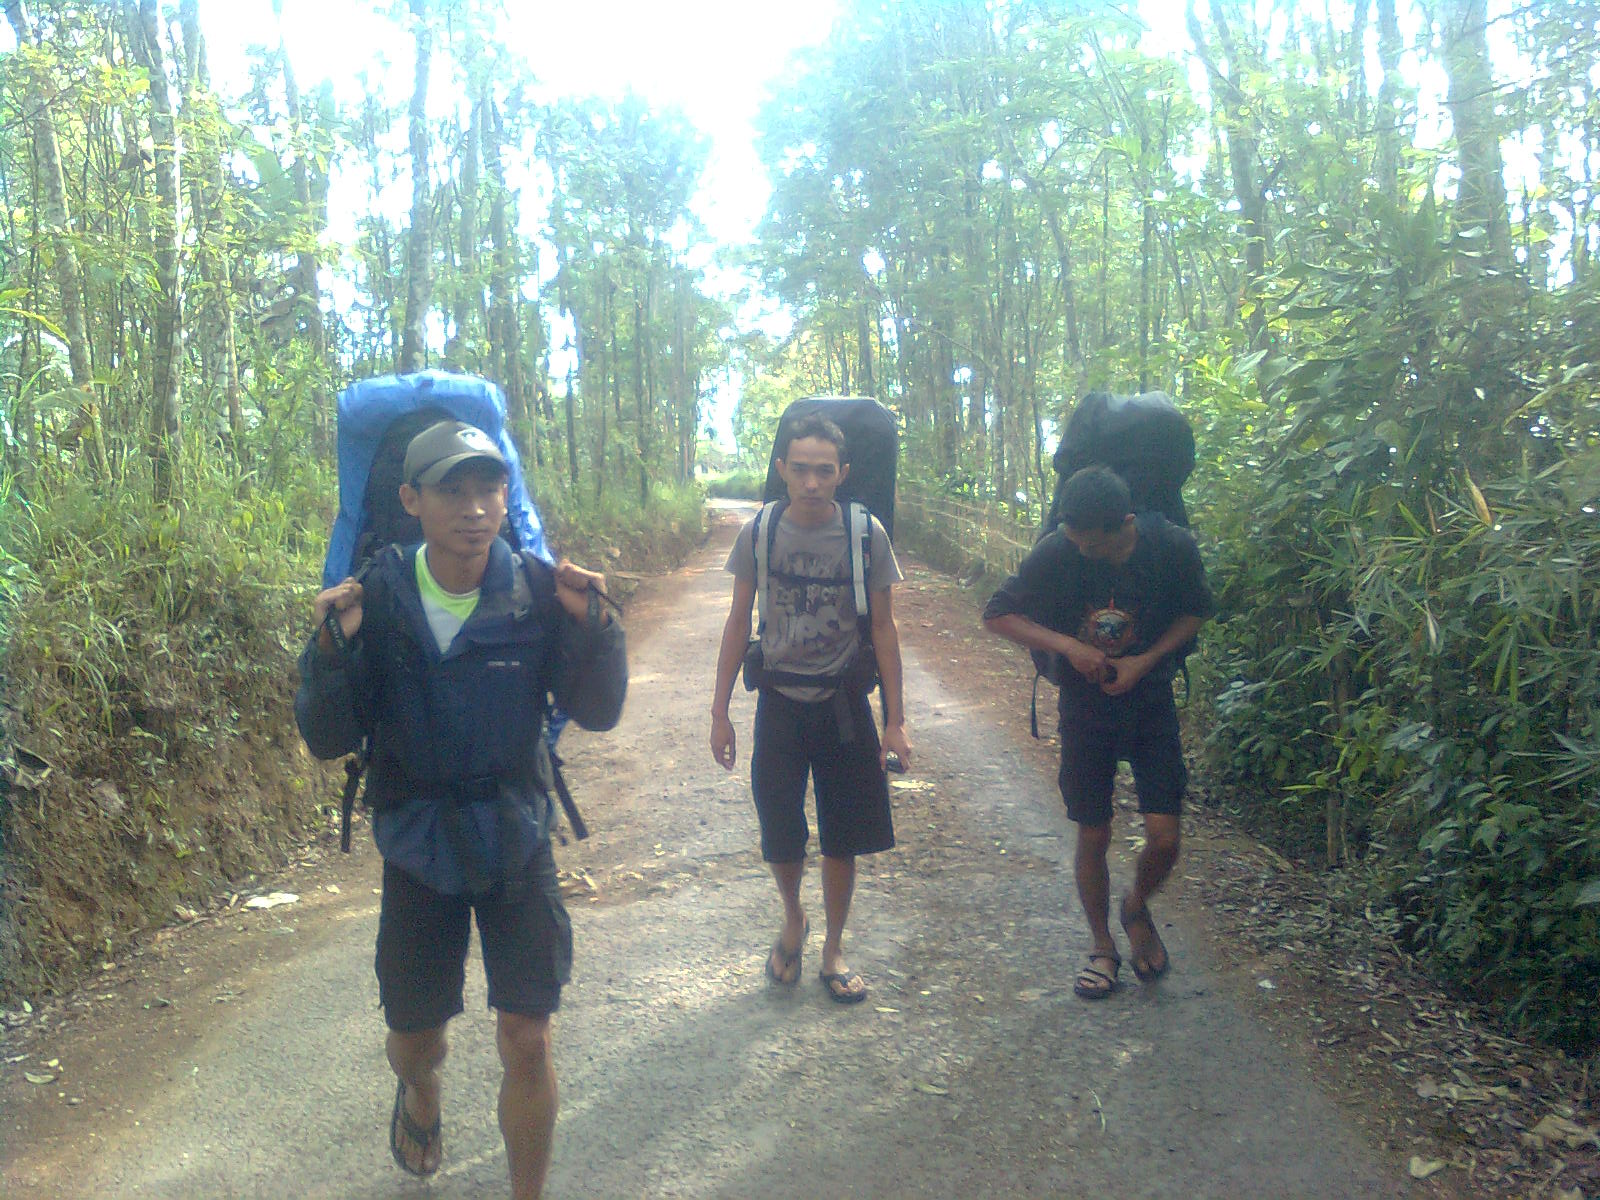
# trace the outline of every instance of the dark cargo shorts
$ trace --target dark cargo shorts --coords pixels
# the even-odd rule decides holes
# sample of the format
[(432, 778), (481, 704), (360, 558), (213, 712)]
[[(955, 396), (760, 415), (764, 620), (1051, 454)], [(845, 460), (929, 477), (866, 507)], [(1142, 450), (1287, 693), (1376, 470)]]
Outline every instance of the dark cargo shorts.
[(527, 1016), (546, 1016), (557, 1010), (562, 985), (570, 978), (572, 937), (569, 917), (561, 899), (551, 847), (546, 843), (521, 871), (480, 895), (451, 895), (435, 891), (386, 861), (375, 961), (380, 997), (389, 1028), (409, 1033), (439, 1027), (463, 1011), (463, 994), (471, 919), (476, 915), (488, 988), (488, 1007)]
[(1095, 827), (1111, 821), (1114, 780), (1119, 761), (1127, 761), (1132, 769), (1140, 813), (1179, 816), (1188, 781), (1175, 702), (1169, 685), (1117, 697), (1080, 698), (1064, 692), (1060, 711), (1061, 759), (1058, 783), (1070, 820)]
[(845, 858), (892, 849), (894, 840), (887, 779), (879, 761), (880, 741), (867, 693), (849, 700), (853, 738), (842, 742), (835, 701), (798, 702), (768, 688), (758, 696), (751, 765), (752, 790), (761, 830), (761, 848), (764, 861), (784, 863), (804, 861), (809, 834), (804, 808), (808, 774), (814, 783), (819, 845), (823, 856)]

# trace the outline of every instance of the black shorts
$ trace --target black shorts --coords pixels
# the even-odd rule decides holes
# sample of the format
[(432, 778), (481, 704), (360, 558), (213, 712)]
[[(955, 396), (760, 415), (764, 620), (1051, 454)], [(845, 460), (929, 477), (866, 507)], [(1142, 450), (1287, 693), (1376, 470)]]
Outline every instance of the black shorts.
[(393, 1031), (414, 1032), (439, 1027), (463, 1010), (463, 992), (471, 915), (476, 914), (488, 988), (489, 1008), (529, 1016), (546, 1016), (558, 1009), (561, 987), (570, 977), (572, 942), (570, 920), (561, 899), (552, 852), (547, 843), (523, 870), (481, 895), (450, 895), (436, 891), (385, 861), (375, 968), (387, 1024)]
[(1063, 694), (1060, 729), (1062, 750), (1058, 783), (1070, 820), (1095, 827), (1111, 821), (1114, 782), (1118, 761), (1127, 761), (1132, 769), (1140, 813), (1180, 815), (1188, 777), (1183, 755), (1177, 713), (1170, 684), (1122, 697), (1079, 698)]
[(894, 844), (887, 779), (879, 762), (880, 743), (868, 693), (849, 700), (852, 739), (843, 742), (835, 701), (799, 702), (770, 689), (762, 689), (757, 702), (751, 766), (752, 789), (760, 826), (762, 857), (767, 862), (787, 863), (804, 861), (809, 834), (804, 805), (808, 773), (814, 782), (819, 846), (824, 857), (843, 858), (889, 850)]

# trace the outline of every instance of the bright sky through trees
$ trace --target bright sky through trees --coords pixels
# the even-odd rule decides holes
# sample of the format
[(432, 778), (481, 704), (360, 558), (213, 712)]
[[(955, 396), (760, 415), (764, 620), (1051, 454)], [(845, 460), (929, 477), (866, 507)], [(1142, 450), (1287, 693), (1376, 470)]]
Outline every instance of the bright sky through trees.
[[(579, 4), (509, 4), (506, 11), (507, 51), (527, 59), (543, 88), (542, 98), (593, 95), (618, 99), (631, 89), (656, 107), (676, 107), (710, 139), (710, 156), (693, 208), (718, 246), (750, 242), (771, 191), (755, 151), (753, 121), (765, 95), (794, 51), (824, 39), (836, 15), (835, 0), (811, 0), (792, 6), (729, 0), (697, 0), (692, 4), (664, 4), (647, 0), (597, 0)], [(340, 101), (358, 102), (363, 72), (378, 76), (391, 99), (408, 94), (413, 49), (398, 25), (355, 0), (283, 0), (285, 44), (304, 87), (328, 80)], [(212, 4), (203, 12), (218, 86), (224, 94), (244, 89), (248, 46), (275, 40), (277, 27), (270, 0), (238, 0)], [(737, 398), (737, 382), (717, 392), (710, 418), (726, 441), (731, 441), (731, 413)], [(750, 282), (743, 274), (704, 263), (712, 291), (732, 295)], [(334, 203), (330, 208), (335, 240), (354, 240), (353, 206)], [(524, 203), (524, 226), (532, 234), (543, 219), (542, 203)], [(444, 112), (451, 98), (436, 82), (429, 103)], [(402, 189), (391, 198), (396, 212), (403, 212), (409, 197)], [(548, 185), (536, 177), (525, 190), (537, 194)], [(746, 321), (760, 321), (759, 305), (741, 314)], [(366, 203), (365, 183), (351, 183)]]
[[(677, 106), (712, 142), (711, 155), (695, 207), (714, 239), (724, 244), (747, 241), (761, 215), (769, 190), (754, 150), (753, 120), (764, 94), (794, 50), (823, 40), (837, 11), (833, 0), (809, 0), (792, 6), (729, 0), (697, 0), (692, 4), (664, 4), (656, 0), (598, 0), (577, 4), (507, 4), (507, 50), (526, 59), (544, 87), (545, 97), (595, 95), (617, 99), (630, 89), (655, 106)], [(360, 99), (359, 72), (380, 73), (390, 98), (403, 98), (409, 92), (412, 48), (398, 25), (354, 0), (283, 0), (283, 19), (289, 52), (304, 85), (330, 80), (339, 99)], [(204, 15), (221, 88), (226, 92), (243, 83), (246, 46), (275, 37), (271, 0), (237, 0), (209, 5)], [(431, 102), (442, 110), (450, 97), (435, 93)]]

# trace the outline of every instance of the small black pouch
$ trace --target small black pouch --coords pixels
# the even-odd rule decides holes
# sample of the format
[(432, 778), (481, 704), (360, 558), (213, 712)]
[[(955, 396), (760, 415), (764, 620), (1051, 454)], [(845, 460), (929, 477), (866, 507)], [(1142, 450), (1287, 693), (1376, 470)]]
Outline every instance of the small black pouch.
[(742, 671), (744, 685), (747, 691), (756, 691), (763, 685), (765, 668), (764, 657), (760, 640), (752, 639), (749, 643), (744, 657)]
[(841, 690), (851, 694), (861, 694), (869, 691), (879, 683), (878, 666), (875, 653), (870, 643), (862, 642), (846, 668), (841, 681)]

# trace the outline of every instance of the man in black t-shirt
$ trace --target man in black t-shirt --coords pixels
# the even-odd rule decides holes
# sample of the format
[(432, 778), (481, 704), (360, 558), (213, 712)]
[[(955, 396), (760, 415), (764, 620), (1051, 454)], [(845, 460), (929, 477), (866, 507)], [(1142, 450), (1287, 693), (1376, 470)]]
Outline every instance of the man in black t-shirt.
[(1111, 470), (1094, 466), (1071, 475), (1061, 491), (1063, 525), (1042, 540), (989, 601), (983, 613), (986, 628), (1014, 642), (1061, 657), (1060, 727), (1062, 750), (1059, 784), (1069, 818), (1079, 825), (1074, 874), (1093, 939), (1089, 960), (1074, 982), (1076, 995), (1099, 1000), (1115, 990), (1121, 959), (1109, 927), (1110, 878), (1107, 864), (1115, 771), (1121, 759), (1130, 762), (1146, 835), (1132, 887), (1121, 899), (1120, 920), (1129, 938), (1135, 974), (1150, 983), (1165, 973), (1170, 961), (1149, 912), (1148, 901), (1169, 875), (1179, 853), (1181, 805), (1187, 782), (1172, 687), (1182, 651), (1215, 609), (1193, 536), (1158, 514), (1134, 514), (1127, 485)]

